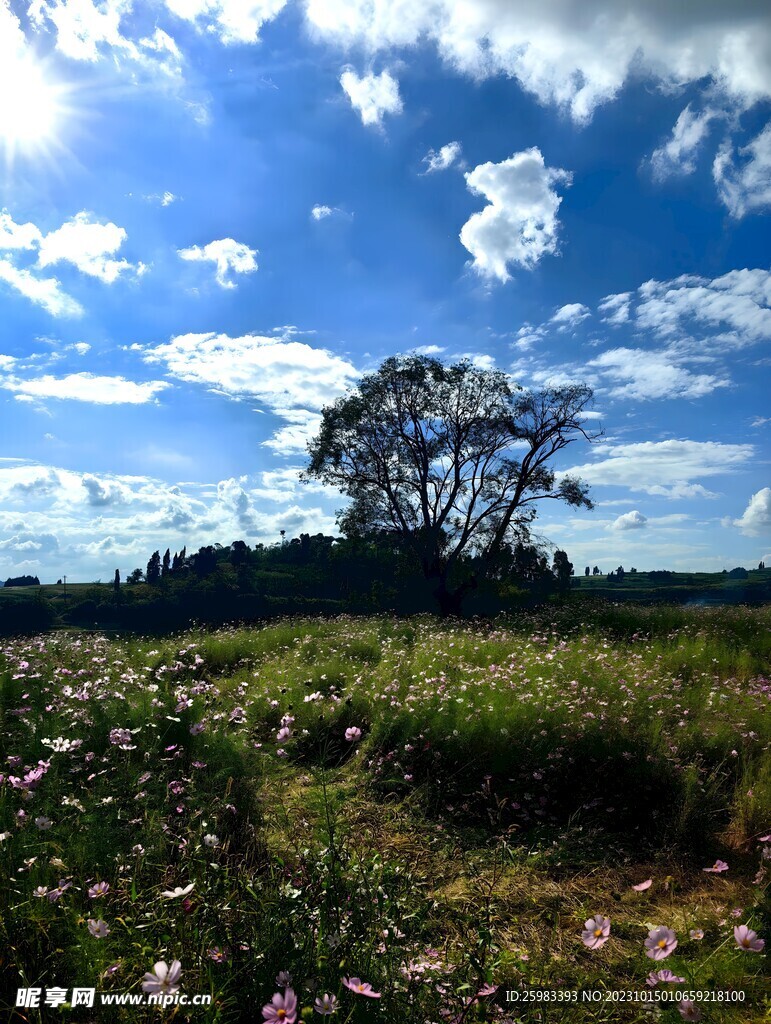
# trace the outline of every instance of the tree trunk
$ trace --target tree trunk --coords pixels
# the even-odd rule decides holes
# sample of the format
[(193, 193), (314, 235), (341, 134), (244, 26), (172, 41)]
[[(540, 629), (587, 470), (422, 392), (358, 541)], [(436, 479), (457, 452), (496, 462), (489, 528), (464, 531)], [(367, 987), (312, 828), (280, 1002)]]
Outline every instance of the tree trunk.
[(471, 578), (452, 591), (448, 588), (446, 579), (442, 578), (433, 593), (438, 603), (440, 617), (461, 616), (463, 601), (467, 593), (476, 588), (477, 582), (475, 578)]

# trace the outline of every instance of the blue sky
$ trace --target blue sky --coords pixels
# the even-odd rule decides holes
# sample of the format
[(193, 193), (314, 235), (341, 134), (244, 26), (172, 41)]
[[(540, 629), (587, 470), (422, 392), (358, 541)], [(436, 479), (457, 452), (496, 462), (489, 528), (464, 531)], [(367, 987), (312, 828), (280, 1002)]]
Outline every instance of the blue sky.
[(755, 0), (679, 5), (607, 0), (432, 0), (424, 4), (351, 0), (0, 0), (0, 579), (22, 573), (90, 580), (144, 566), (154, 548), (277, 541), (280, 532), (332, 532), (340, 496), (296, 480), (321, 409), (389, 355), (416, 350), (497, 367), (526, 387), (582, 379), (596, 389), (590, 425), (605, 430), (601, 442), (567, 448), (558, 468), (576, 471), (592, 484), (595, 510), (543, 509), (536, 530), (544, 540), (566, 549), (576, 566), (717, 570), (771, 560), (771, 483), (768, 460), (771, 317), (771, 9)]

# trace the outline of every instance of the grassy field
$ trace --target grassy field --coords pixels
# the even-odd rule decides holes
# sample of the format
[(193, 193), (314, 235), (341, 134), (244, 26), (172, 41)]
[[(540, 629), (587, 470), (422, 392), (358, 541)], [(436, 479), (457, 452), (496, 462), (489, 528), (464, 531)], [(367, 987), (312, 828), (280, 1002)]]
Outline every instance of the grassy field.
[[(0, 1006), (11, 1020), (185, 1020), (223, 1022), (318, 1019), (337, 1003), (332, 1019), (355, 1022), (598, 1021), (754, 1021), (771, 1020), (766, 951), (757, 948), (770, 936), (771, 810), (771, 607), (676, 608), (580, 603), (495, 623), (388, 619), (283, 620), (264, 626), (151, 639), (61, 633), (4, 642), (0, 665)], [(212, 996), (209, 1008), (13, 1009), (17, 987), (95, 987), (98, 994), (140, 994), (145, 989)], [(181, 964), (164, 978), (145, 977), (159, 961)], [(345, 985), (353, 977), (371, 985), (378, 997)], [(669, 996), (699, 991), (695, 1006)]]

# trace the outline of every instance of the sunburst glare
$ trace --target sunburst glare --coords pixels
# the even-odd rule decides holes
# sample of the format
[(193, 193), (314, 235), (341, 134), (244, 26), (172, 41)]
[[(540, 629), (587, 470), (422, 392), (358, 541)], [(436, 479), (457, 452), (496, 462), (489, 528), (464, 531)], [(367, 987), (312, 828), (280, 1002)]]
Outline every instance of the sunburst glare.
[(57, 134), (67, 113), (65, 102), (66, 86), (50, 79), (43, 64), (30, 55), (26, 54), (0, 64), (0, 150), (4, 150), (7, 163), (12, 161), (18, 155), (33, 156), (46, 155), (58, 142)]

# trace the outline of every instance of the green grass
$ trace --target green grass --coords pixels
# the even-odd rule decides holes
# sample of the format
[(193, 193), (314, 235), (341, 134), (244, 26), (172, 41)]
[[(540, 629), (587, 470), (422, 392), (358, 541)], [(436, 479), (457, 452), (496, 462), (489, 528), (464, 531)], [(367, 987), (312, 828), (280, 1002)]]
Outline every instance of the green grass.
[[(212, 996), (208, 1010), (175, 1009), (175, 1020), (254, 1021), (276, 990), (276, 973), (289, 969), (307, 1018), (316, 992), (337, 994), (345, 1021), (559, 1020), (560, 1008), (519, 1008), (502, 1000), (507, 988), (643, 990), (649, 971), (667, 967), (694, 988), (747, 993), (743, 1007), (704, 1002), (705, 1021), (765, 1020), (764, 955), (740, 951), (732, 936), (738, 922), (771, 936), (767, 865), (759, 838), (771, 831), (770, 609), (613, 606), (580, 603), (492, 623), (444, 622), (431, 618), (285, 619), (261, 628), (230, 628), (159, 638), (61, 634), (5, 642), (0, 663), (0, 851), (0, 1007), (12, 1014), (17, 985), (91, 985), (103, 992), (140, 992), (141, 977), (159, 960), (182, 961), (182, 991)], [(577, 1003), (564, 1010), (572, 1022), (650, 1020), (642, 1003)], [(658, 965), (645, 956), (643, 941), (656, 924), (675, 929), (680, 944)], [(611, 919), (611, 937), (601, 949), (589, 951), (580, 940), (583, 922), (598, 913)], [(346, 991), (340, 979), (351, 974), (371, 982), (383, 997), (373, 1001)], [(49, 765), (35, 789), (13, 784), (41, 761)], [(98, 1020), (138, 1020), (135, 1010), (102, 1007)], [(87, 921), (102, 918), (111, 930), (105, 939), (91, 936)], [(486, 983), (501, 985), (497, 994), (462, 1004)], [(49, 894), (61, 881), (71, 884), (58, 900), (33, 895), (38, 886)], [(660, 1004), (664, 1024), (682, 1019), (675, 1004)], [(161, 894), (193, 883), (188, 903)], [(87, 895), (95, 880), (111, 886), (103, 898)], [(730, 864), (724, 874), (703, 871), (719, 858)], [(639, 894), (631, 886), (650, 877), (653, 885)]]

